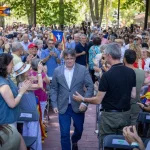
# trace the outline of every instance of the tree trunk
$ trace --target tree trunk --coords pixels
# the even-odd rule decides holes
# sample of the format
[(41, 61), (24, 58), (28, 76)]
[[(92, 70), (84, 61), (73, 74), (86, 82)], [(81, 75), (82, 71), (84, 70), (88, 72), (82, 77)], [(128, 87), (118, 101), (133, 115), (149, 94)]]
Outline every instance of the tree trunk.
[(144, 30), (148, 29), (147, 28), (148, 22), (148, 14), (149, 10), (147, 9), (149, 9), (149, 5), (150, 1), (148, 0), (146, 0), (146, 6), (145, 13), (144, 26)]
[(150, 16), (150, 0), (149, 3), (148, 14), (149, 18), (148, 16), (148, 26), (150, 29), (150, 18), (149, 20)]
[(89, 0), (90, 11), (91, 15), (92, 21), (95, 22), (95, 17), (93, 9), (93, 4), (92, 0)]
[[(4, 16), (0, 16), (0, 27), (4, 27), (5, 25), (5, 23)], [(4, 4), (4, 2), (0, 2), (0, 6), (3, 6)]]
[(106, 29), (108, 29), (108, 0), (106, 0)]
[[(33, 10), (33, 4), (32, 0), (27, 1), (29, 0), (24, 0), (24, 4), (26, 9), (26, 11), (28, 22), (29, 25), (33, 25), (34, 24), (33, 20), (34, 22), (33, 17), (33, 13), (34, 15)], [(28, 7), (29, 6), (31, 7)]]
[(100, 11), (99, 24), (101, 27), (103, 17), (104, 7), (104, 0), (101, 0), (101, 7)]
[(59, 0), (59, 22), (61, 29), (63, 24), (64, 26), (64, 0)]
[(95, 0), (95, 16), (97, 22), (99, 19), (99, 7), (98, 0)]

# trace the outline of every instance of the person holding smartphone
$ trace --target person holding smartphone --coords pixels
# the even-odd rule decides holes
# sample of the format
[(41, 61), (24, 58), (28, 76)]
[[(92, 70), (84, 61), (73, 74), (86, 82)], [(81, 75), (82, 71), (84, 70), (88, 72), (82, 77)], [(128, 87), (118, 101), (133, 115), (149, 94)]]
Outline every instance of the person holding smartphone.
[(142, 140), (139, 136), (138, 134), (135, 126), (126, 126), (128, 127), (124, 127), (123, 130), (123, 134), (126, 140), (131, 146), (133, 149), (132, 150), (148, 150), (150, 149), (150, 144), (149, 142), (146, 148), (146, 149), (145, 148), (144, 144)]

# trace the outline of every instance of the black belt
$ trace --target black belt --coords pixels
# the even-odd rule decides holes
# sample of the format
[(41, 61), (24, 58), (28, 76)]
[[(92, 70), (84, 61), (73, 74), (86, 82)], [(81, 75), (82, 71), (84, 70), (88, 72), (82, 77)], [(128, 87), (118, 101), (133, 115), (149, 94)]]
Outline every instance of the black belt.
[(127, 109), (117, 110), (112, 110), (104, 109), (100, 109), (100, 111), (109, 112), (125, 112), (130, 110), (131, 109)]

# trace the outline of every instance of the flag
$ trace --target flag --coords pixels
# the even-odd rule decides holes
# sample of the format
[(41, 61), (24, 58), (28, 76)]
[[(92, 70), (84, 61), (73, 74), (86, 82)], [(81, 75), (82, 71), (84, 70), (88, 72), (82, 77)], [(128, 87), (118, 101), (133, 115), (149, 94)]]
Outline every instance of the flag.
[(7, 7), (0, 6), (0, 16), (10, 16), (10, 9), (11, 8)]
[(58, 42), (61, 42), (63, 45), (63, 51), (65, 48), (65, 43), (64, 36), (62, 31), (59, 31), (53, 30), (51, 35), (50, 36), (52, 40), (53, 38), (54, 42), (60, 41)]
[(63, 32), (61, 31), (55, 31), (53, 30), (52, 32), (54, 36), (56, 39), (56, 41), (62, 42), (63, 36)]

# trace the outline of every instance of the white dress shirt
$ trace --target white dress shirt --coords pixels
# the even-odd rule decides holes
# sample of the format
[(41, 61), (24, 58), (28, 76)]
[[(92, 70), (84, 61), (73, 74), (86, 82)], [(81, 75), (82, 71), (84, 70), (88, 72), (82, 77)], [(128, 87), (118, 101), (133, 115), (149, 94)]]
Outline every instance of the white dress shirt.
[[(68, 69), (65, 65), (64, 72), (64, 74), (67, 84), (69, 88), (70, 89), (72, 81), (74, 70), (75, 66), (72, 67), (72, 69)], [(71, 100), (69, 95), (69, 104), (71, 104)], [(82, 102), (83, 105), (87, 107), (87, 105), (86, 104)]]
[[(73, 76), (74, 71), (74, 67), (73, 65), (72, 69), (68, 69), (65, 65), (64, 72), (64, 74), (67, 84), (70, 90), (70, 88)], [(69, 103), (71, 103), (70, 96), (69, 97)]]

